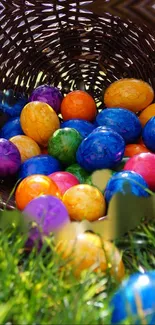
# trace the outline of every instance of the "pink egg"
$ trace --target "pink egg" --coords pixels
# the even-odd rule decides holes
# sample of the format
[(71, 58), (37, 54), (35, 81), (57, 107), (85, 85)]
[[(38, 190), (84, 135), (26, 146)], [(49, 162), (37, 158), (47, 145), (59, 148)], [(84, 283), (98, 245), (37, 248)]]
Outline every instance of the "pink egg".
[(62, 171), (60, 172), (56, 172), (49, 175), (49, 176), (57, 185), (62, 194), (62, 195), (70, 188), (74, 186), (79, 184), (79, 181), (75, 176), (68, 172), (64, 172)]
[(124, 167), (124, 170), (128, 170), (136, 172), (142, 176), (147, 183), (150, 189), (153, 191), (155, 190), (155, 154), (151, 153), (142, 153), (137, 155), (136, 155), (129, 159), (126, 163)]

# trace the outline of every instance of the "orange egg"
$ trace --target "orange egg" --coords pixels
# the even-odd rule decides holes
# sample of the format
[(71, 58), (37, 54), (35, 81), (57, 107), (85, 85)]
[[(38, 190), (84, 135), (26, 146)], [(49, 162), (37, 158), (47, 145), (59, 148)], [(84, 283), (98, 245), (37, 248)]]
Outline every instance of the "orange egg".
[(72, 119), (80, 119), (89, 121), (93, 121), (95, 119), (97, 112), (96, 105), (94, 99), (86, 92), (79, 90), (69, 93), (63, 100), (61, 106), (61, 113), (63, 117), (64, 121)]
[(141, 144), (128, 144), (125, 149), (125, 154), (123, 154), (127, 157), (131, 157), (137, 154), (143, 153), (150, 152), (146, 147)]
[(61, 254), (61, 258), (69, 260), (66, 266), (71, 266), (76, 277), (80, 276), (82, 271), (90, 269), (95, 272), (99, 270), (106, 272), (108, 269), (119, 281), (124, 277), (125, 271), (124, 265), (122, 261), (121, 255), (116, 247), (110, 242), (106, 241), (102, 241), (98, 235), (91, 233), (86, 232), (79, 235), (73, 240), (67, 240), (67, 238), (64, 238), (57, 243), (56, 249), (57, 253)]
[(140, 113), (139, 118), (140, 121), (142, 126), (144, 127), (145, 125), (149, 120), (150, 119), (155, 116), (155, 103), (154, 103), (150, 105), (146, 108)]
[(23, 210), (27, 205), (27, 204), (35, 198), (36, 198), (42, 195), (52, 195), (57, 197), (60, 198), (61, 196), (60, 192), (57, 186), (51, 179), (46, 176), (42, 175), (33, 175), (27, 177), (21, 181), (21, 182), (18, 186), (15, 193), (15, 197), (16, 205), (19, 210)]
[(142, 139), (142, 137), (141, 137), (138, 142), (140, 144), (146, 148), (146, 147)]
[(72, 220), (76, 220), (80, 221), (84, 219), (86, 219), (90, 221), (96, 220), (104, 216), (105, 214), (106, 209), (106, 205), (104, 197), (100, 191), (96, 188), (90, 185), (84, 184), (79, 184), (81, 185), (76, 185), (72, 187), (66, 191), (63, 197), (63, 202), (65, 205), (68, 211), (69, 215)]
[(48, 141), (55, 131), (60, 128), (60, 124), (59, 119), (56, 113), (55, 112), (48, 104), (35, 101), (37, 102), (29, 102), (23, 109), (21, 113), (20, 120), (22, 129), (24, 133), (35, 141), (41, 146), (43, 147), (47, 147)]
[(115, 82), (110, 85), (106, 90), (104, 96), (104, 102), (107, 107), (116, 107), (124, 108), (130, 110), (134, 112), (138, 112), (145, 108), (152, 103), (154, 96), (154, 92), (151, 86), (147, 83), (141, 80), (139, 80), (130, 78), (128, 79), (122, 79)]
[(20, 153), (22, 162), (23, 162), (30, 158), (41, 154), (41, 151), (37, 143), (32, 139), (24, 135), (18, 135), (11, 138), (10, 141), (15, 144), (18, 149)]

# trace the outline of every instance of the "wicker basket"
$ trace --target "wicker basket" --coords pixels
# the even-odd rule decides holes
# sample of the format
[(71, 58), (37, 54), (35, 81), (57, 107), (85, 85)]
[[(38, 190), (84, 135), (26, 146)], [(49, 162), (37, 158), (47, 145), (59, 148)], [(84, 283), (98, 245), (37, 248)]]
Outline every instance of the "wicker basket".
[[(87, 12), (83, 10), (81, 5), (82, 1), (58, 0), (48, 0), (44, 1), (40, 0), (13, 0), (11, 1), (1, 0), (2, 8), (0, 8), (0, 40), (1, 44), (0, 55), (0, 89), (12, 89), (28, 94), (37, 86), (41, 84), (49, 84), (61, 87), (63, 94), (67, 93), (71, 90), (78, 89), (86, 90), (94, 96), (98, 106), (103, 105), (103, 93), (106, 87), (112, 82), (118, 79), (126, 77), (133, 77), (142, 79), (148, 82), (155, 88), (155, 35), (144, 26), (137, 26), (129, 21), (125, 22), (118, 18), (107, 14), (101, 17), (95, 15), (91, 12)], [(0, 190), (3, 200), (1, 207), (5, 205), (6, 201), (13, 186), (14, 180), (10, 184), (10, 180), (3, 182), (2, 179), (0, 186)], [(13, 198), (7, 203), (7, 208), (13, 208), (14, 204)]]

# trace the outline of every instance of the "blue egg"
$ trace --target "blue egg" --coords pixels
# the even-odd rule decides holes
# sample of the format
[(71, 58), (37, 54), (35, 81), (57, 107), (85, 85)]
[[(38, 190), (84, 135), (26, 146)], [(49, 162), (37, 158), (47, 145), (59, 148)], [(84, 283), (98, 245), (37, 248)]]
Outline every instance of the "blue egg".
[(121, 108), (110, 108), (102, 110), (97, 116), (96, 119), (96, 123), (100, 126), (105, 126), (110, 128), (119, 133), (123, 138), (126, 144), (133, 143), (135, 143), (139, 138), (141, 134), (142, 130), (141, 124), (137, 116), (132, 112), (128, 110)]
[(125, 143), (122, 137), (117, 133), (112, 130), (106, 128), (101, 131), (95, 132), (97, 131), (93, 131), (88, 137), (83, 140), (79, 147), (77, 151), (76, 157), (77, 161), (81, 167), (90, 172), (99, 169), (111, 169), (117, 165), (118, 164), (119, 164), (123, 157), (125, 149)]
[(67, 128), (65, 127), (72, 128), (73, 128), (77, 130), (83, 138), (86, 138), (95, 128), (95, 126), (91, 123), (87, 121), (83, 120), (75, 119), (71, 120), (69, 120), (64, 122), (61, 124), (61, 128)]
[(150, 151), (155, 152), (155, 117), (152, 117), (146, 124), (144, 127), (142, 134), (142, 138), (145, 145)]
[(27, 104), (28, 100), (26, 96), (20, 93), (16, 93), (11, 89), (1, 92), (0, 93), (0, 108), (3, 112), (8, 114), (11, 117), (15, 117), (20, 116), (22, 110), (26, 104)]
[[(155, 323), (155, 271), (149, 271), (143, 274), (137, 273), (130, 276), (129, 279), (125, 280), (120, 287), (113, 297), (110, 304), (113, 310), (111, 324), (122, 324), (130, 316), (130, 324), (139, 324), (139, 325), (143, 324), (154, 325)], [(141, 318), (143, 314), (143, 319)]]
[(148, 192), (145, 191), (145, 189), (148, 189), (148, 186), (142, 176), (135, 172), (131, 171), (122, 171), (114, 174), (108, 182), (105, 191), (105, 198), (108, 203), (116, 193), (121, 193), (125, 195), (126, 193), (126, 189), (124, 186), (127, 182), (130, 186), (131, 193), (137, 196), (142, 197), (147, 197), (149, 196)]
[(6, 123), (5, 124), (2, 128), (0, 132), (0, 138), (4, 138), (9, 140), (10, 138), (15, 136), (18, 135), (22, 135), (24, 134), (20, 124), (20, 118), (18, 117), (14, 117), (16, 118), (12, 118)]
[(25, 178), (28, 176), (36, 174), (40, 174), (48, 176), (49, 175), (52, 173), (62, 170), (60, 162), (56, 159), (55, 158), (48, 155), (38, 155), (27, 160), (22, 164), (19, 170), (18, 178), (21, 179)]

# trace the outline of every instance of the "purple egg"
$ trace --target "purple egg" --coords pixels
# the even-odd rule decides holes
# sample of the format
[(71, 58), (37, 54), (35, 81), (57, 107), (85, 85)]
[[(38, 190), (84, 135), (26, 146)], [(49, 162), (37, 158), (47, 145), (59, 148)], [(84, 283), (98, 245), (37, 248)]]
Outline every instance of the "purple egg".
[(18, 170), (21, 164), (21, 157), (19, 151), (15, 145), (10, 141), (2, 138), (0, 138), (0, 177), (3, 178), (7, 177), (7, 176), (15, 174)]
[(36, 222), (41, 229), (44, 235), (48, 235), (52, 232), (63, 226), (66, 223), (70, 221), (67, 210), (65, 206), (61, 200), (55, 197), (48, 195), (43, 195), (31, 201), (26, 207), (23, 212), (26, 216), (30, 217), (34, 222)]
[(42, 85), (42, 86), (37, 87), (32, 93), (29, 99), (30, 102), (34, 101), (38, 101), (47, 103), (48, 104), (54, 109), (57, 114), (60, 112), (60, 108), (63, 97), (61, 93), (58, 88), (46, 85)]

